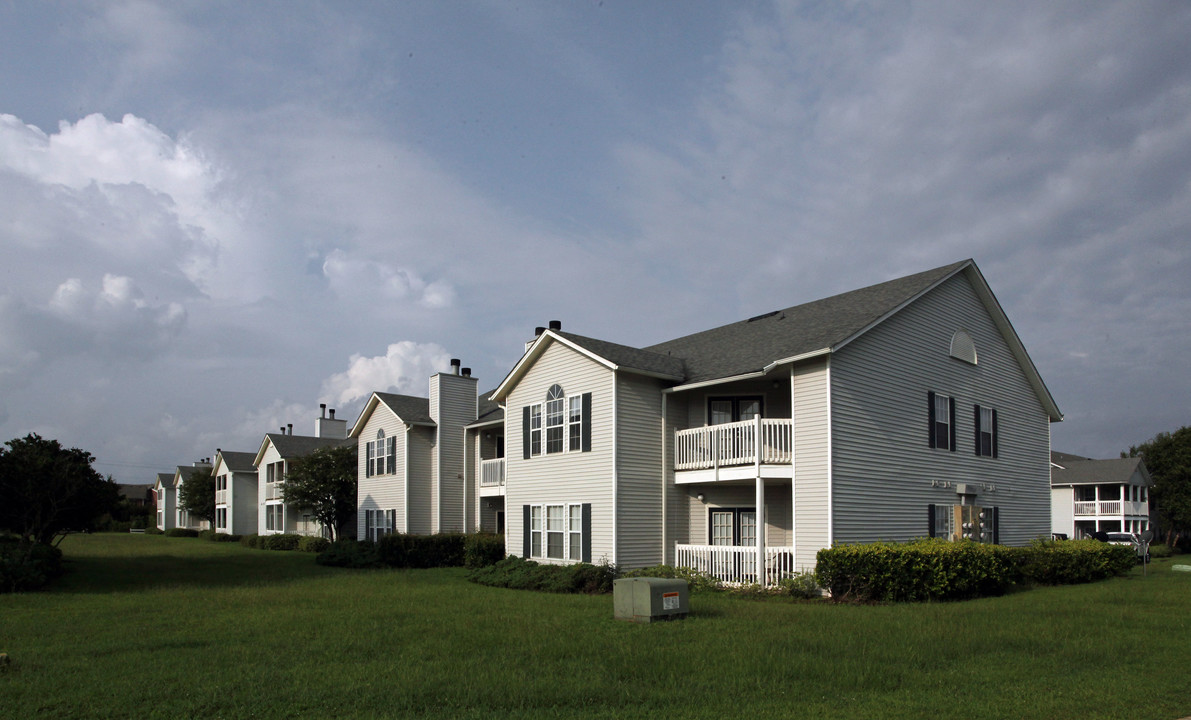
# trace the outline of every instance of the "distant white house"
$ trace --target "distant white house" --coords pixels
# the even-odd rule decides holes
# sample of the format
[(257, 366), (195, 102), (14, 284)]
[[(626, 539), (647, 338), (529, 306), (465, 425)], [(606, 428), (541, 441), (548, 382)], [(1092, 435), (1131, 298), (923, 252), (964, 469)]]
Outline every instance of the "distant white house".
[(329, 418), (324, 415), (316, 420), (315, 436), (294, 436), (291, 424), (277, 433), (266, 433), (252, 463), (257, 468), (258, 533), (263, 535), (284, 533), (317, 536), (327, 534), (320, 523), (305, 509), (286, 504), (283, 500), (283, 488), (289, 463), (320, 448), (341, 445), (355, 447), (355, 438), (346, 438), (346, 421), (334, 418), (335, 411), (331, 409)]
[(430, 378), (428, 398), (382, 392), (373, 392), (348, 436), (359, 442), (358, 468), (357, 534), (360, 539), (375, 540), (389, 533), (427, 534), (445, 532), (463, 532), (472, 527), (472, 503), (468, 493), (471, 488), (465, 481), (465, 427), (477, 419), (477, 380), (453, 358), (450, 373), (437, 373)]
[(196, 471), (210, 474), (212, 467), (209, 459), (204, 459), (187, 466), (177, 466), (173, 478), (174, 517), (173, 522), (173, 527), (186, 529), (203, 530), (210, 528), (210, 524), (207, 520), (193, 516), (182, 506), (180, 492), (183, 483)]
[(174, 527), (176, 520), (176, 491), (174, 485), (174, 479), (175, 473), (158, 473), (153, 487), (156, 498), (156, 527), (163, 531)]
[(1151, 528), (1149, 490), (1153, 482), (1143, 460), (1139, 458), (1126, 458), (1098, 460), (1059, 452), (1051, 452), (1052, 531), (1074, 539), (1086, 538), (1097, 532), (1126, 532), (1141, 533)]
[(215, 532), (241, 535), (258, 533), (258, 474), (254, 464), (255, 454), (250, 452), (236, 452), (217, 449), (212, 472), (216, 480), (215, 515)]
[[(1050, 533), (1050, 424), (1063, 416), (975, 262), (968, 260), (639, 349), (565, 332), (559, 322), (538, 330), (523, 356), (491, 395), (505, 409), (502, 436), (515, 440), (504, 460), (503, 510), (507, 506), (506, 550), (546, 562), (608, 561), (627, 569), (663, 563), (695, 567), (727, 580), (771, 582), (782, 573), (814, 567), (817, 550), (839, 543), (939, 536), (1018, 545)], [(482, 472), (470, 475), (481, 510), (485, 503)], [(474, 446), (487, 430), (474, 424), (468, 431)]]

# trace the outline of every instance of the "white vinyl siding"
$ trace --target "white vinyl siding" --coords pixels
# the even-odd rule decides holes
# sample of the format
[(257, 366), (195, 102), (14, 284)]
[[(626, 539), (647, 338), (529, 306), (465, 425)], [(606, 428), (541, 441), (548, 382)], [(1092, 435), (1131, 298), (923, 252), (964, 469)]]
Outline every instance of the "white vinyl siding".
[(367, 477), (366, 465), (367, 461), (366, 452), (358, 452), (357, 538), (365, 538), (367, 533), (365, 512), (369, 510), (399, 508), (396, 518), (396, 532), (409, 532), (405, 526), (405, 514), (402, 510), (405, 506), (405, 477), (406, 435), (404, 423), (383, 403), (378, 403), (358, 435), (360, 439), (376, 440), (377, 430), (383, 428), (386, 438), (395, 438), (396, 473), (389, 475)]
[[(1000, 542), (1017, 546), (1050, 532), (1049, 451), (1049, 420), (1031, 386), (966, 276), (961, 272), (834, 354), (831, 366), (833, 437), (834, 541), (906, 540), (928, 535), (928, 504), (956, 504), (955, 484), (967, 484), (977, 506), (998, 506)], [(928, 448), (926, 392), (930, 391), (956, 398), (958, 408), (967, 408), (956, 413), (958, 452), (941, 452)], [(999, 458), (993, 462), (972, 453), (974, 402), (997, 408), (999, 423)], [(958, 362), (948, 355), (953, 332), (962, 326), (980, 349), (979, 365)]]
[[(505, 402), (507, 408), (505, 436), (509, 441), (506, 450), (506, 545), (510, 553), (520, 555), (524, 553), (523, 506), (528, 505), (591, 503), (591, 536), (592, 560), (597, 563), (604, 559), (615, 561), (612, 539), (614, 475), (613, 449), (614, 373), (596, 361), (560, 343), (551, 343), (512, 390)], [(591, 432), (591, 450), (587, 452), (568, 452), (524, 458), (522, 443), (523, 408), (544, 403), (549, 387), (559, 384), (568, 395), (592, 394)]]
[(438, 486), (436, 480), (433, 467), (434, 463), (433, 454), (436, 432), (434, 428), (422, 426), (412, 426), (407, 434), (408, 452), (405, 456), (409, 472), (408, 523), (407, 532), (413, 534), (429, 534), (434, 532), (434, 520)]
[(475, 378), (439, 373), (431, 379), (431, 415), (438, 424), (435, 471), (438, 479), (436, 512), (434, 516), (434, 532), (461, 532), (465, 530), (464, 508), (466, 500), (465, 483), (465, 440), (463, 427), (476, 419), (478, 382)]

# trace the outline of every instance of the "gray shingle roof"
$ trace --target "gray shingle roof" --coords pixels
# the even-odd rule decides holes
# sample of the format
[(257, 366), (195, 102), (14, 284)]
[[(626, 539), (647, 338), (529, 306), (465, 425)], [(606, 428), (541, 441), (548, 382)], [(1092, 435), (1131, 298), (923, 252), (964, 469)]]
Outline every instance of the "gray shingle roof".
[(492, 398), (495, 388), (481, 395), (478, 399), (478, 418), (464, 427), (470, 427), (485, 424), (496, 421), (500, 421), (504, 419), (504, 410)]
[(290, 458), (303, 457), (320, 448), (342, 445), (355, 447), (356, 443), (354, 437), (347, 440), (337, 438), (306, 436), (299, 436), (277, 433), (269, 433), (265, 436), (270, 440), (282, 458)]
[(685, 374), (682, 360), (663, 353), (659, 353), (586, 337), (567, 332), (555, 331), (558, 335), (623, 368), (682, 379)]
[[(1052, 460), (1063, 467), (1051, 467), (1051, 486), (1095, 484), (1125, 484), (1141, 469), (1143, 479), (1148, 479), (1148, 473), (1144, 471), (1142, 458), (1125, 458), (1100, 460), (1081, 458), (1076, 456), (1052, 452)], [(1054, 459), (1057, 454), (1068, 459), (1062, 463)]]
[(405, 422), (423, 424), (436, 425), (429, 412), (429, 399), (405, 395), (381, 392), (373, 393), (399, 417)]
[(250, 452), (220, 451), (220, 454), (227, 469), (233, 472), (256, 472), (256, 468), (254, 464), (255, 457), (255, 453)]
[(157, 473), (157, 482), (167, 487), (172, 486), (173, 480), (176, 473)]
[(770, 313), (644, 348), (652, 354), (684, 359), (687, 383), (737, 376), (758, 371), (775, 361), (833, 347), (853, 336), (936, 283), (955, 272), (970, 261), (964, 261)]

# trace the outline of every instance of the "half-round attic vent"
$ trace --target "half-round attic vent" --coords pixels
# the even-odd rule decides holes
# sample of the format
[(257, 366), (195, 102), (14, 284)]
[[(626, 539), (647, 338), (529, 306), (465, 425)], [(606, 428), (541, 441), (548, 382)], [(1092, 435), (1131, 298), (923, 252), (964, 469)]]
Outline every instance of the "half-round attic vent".
[(973, 339), (966, 331), (961, 329), (956, 331), (952, 338), (950, 348), (950, 356), (973, 365), (977, 365), (977, 354)]

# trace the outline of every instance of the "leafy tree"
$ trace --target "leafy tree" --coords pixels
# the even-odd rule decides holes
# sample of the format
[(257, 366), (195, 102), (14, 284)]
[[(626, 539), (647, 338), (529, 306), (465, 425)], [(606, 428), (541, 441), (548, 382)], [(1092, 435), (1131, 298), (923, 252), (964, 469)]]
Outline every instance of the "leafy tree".
[(1167, 545), (1175, 544), (1179, 535), (1191, 532), (1191, 427), (1183, 427), (1172, 433), (1166, 432), (1160, 433), (1141, 445), (1131, 447), (1127, 454), (1123, 452), (1121, 457), (1142, 457), (1154, 481), (1151, 496), (1162, 526), (1167, 532)]
[(92, 530), (99, 518), (115, 509), (120, 499), (118, 487), (110, 478), (105, 478), (93, 469), (94, 456), (78, 448), (65, 449), (57, 440), (45, 440), (33, 432), (25, 437), (8, 441), (0, 449), (0, 528), (18, 535), (27, 543), (55, 544), (70, 531)]
[(179, 489), (178, 501), (182, 509), (186, 511), (191, 515), (207, 521), (213, 524), (215, 520), (216, 479), (209, 468), (195, 468), (183, 481)]
[(341, 537), (343, 529), (352, 518), (356, 510), (357, 494), (357, 458), (355, 449), (350, 446), (331, 446), (317, 449), (308, 455), (290, 462), (282, 490), (283, 500), (288, 504), (308, 510), (323, 526), (332, 529), (333, 539)]

